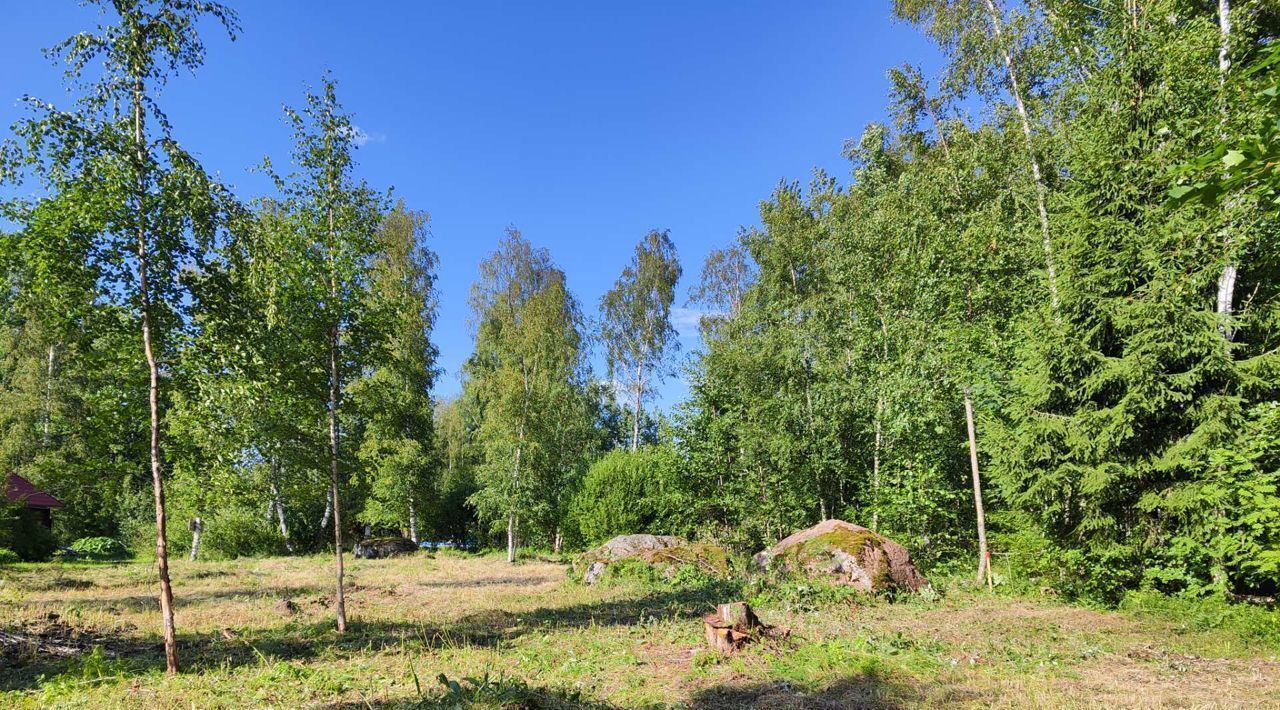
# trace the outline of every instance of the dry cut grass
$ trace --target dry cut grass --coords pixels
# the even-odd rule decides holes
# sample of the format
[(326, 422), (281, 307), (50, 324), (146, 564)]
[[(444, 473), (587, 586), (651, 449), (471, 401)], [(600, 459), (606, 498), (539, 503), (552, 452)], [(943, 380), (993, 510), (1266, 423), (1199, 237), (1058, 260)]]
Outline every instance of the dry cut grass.
[(1272, 647), (1249, 646), (1227, 632), (1190, 630), (1176, 619), (1150, 619), (956, 588), (936, 599), (913, 598), (895, 603), (829, 599), (799, 587), (754, 598), (764, 621), (791, 628), (790, 638), (724, 658), (702, 650), (700, 618), (715, 602), (755, 593), (727, 583), (671, 587), (626, 583), (585, 587), (567, 579), (563, 565), (537, 560), (510, 566), (496, 557), (419, 556), (351, 563), (347, 602), (353, 625), (344, 636), (332, 631), (329, 556), (174, 564), (174, 579), (184, 674), (164, 676), (151, 567), (143, 562), (108, 566), (34, 565), (0, 571), (0, 707), (412, 707), (416, 706), (780, 708), (845, 707), (1280, 707), (1280, 664)]

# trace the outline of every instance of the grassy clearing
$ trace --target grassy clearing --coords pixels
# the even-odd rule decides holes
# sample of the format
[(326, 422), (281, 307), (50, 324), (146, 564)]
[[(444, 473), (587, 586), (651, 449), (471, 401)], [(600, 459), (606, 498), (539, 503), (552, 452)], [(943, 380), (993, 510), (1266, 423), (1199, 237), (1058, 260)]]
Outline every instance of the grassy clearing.
[[(958, 586), (941, 595), (886, 603), (803, 585), (766, 590), (711, 583), (669, 587), (628, 580), (591, 588), (568, 581), (563, 565), (537, 560), (509, 566), (496, 557), (420, 556), (351, 562), (348, 609), (354, 623), (344, 637), (331, 631), (329, 556), (173, 564), (185, 673), (164, 677), (151, 565), (24, 565), (0, 571), (0, 631), (96, 646), (97, 650), (64, 658), (9, 645), (0, 659), (0, 706), (61, 707), (273, 706), (360, 707), (833, 707), (990, 706), (1280, 707), (1280, 639), (1267, 625), (1275, 616), (1252, 618), (1244, 634), (1236, 621), (1137, 598), (1121, 613), (1090, 610), (1046, 600), (1002, 597)], [(725, 658), (703, 651), (699, 617), (717, 601), (751, 598), (766, 622), (792, 628), (791, 638)]]

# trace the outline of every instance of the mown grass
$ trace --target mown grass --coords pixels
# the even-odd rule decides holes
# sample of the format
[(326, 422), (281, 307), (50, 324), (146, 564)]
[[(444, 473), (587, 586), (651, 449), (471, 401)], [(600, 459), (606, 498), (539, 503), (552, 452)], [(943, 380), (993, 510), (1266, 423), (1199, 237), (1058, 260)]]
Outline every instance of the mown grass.
[[(529, 559), (513, 567), (495, 556), (422, 554), (404, 559), (351, 561), (348, 592), (349, 632), (341, 636), (332, 629), (329, 556), (173, 564), (184, 673), (164, 676), (154, 599), (155, 573), (149, 564), (21, 565), (0, 570), (0, 631), (72, 637), (97, 650), (63, 658), (7, 646), (0, 658), (0, 706), (7, 707), (689, 707), (1116, 707), (1280, 707), (1280, 637), (1274, 612), (1211, 607), (1158, 597), (1131, 597), (1119, 611), (1090, 610), (1047, 599), (1003, 596), (957, 584), (941, 594), (911, 595), (889, 602), (810, 582), (740, 584), (682, 575), (675, 584), (623, 578), (589, 588), (569, 580), (561, 563)], [(766, 622), (790, 628), (790, 635), (725, 658), (704, 650), (700, 617), (719, 602), (748, 598)]]

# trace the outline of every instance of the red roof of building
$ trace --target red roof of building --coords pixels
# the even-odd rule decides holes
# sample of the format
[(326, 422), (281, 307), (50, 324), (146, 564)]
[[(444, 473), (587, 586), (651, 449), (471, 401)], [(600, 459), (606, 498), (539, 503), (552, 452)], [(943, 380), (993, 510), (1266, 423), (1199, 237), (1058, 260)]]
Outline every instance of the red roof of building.
[(24, 478), (16, 474), (9, 473), (5, 493), (6, 499), (10, 502), (23, 502), (26, 507), (46, 509), (53, 508), (62, 508), (65, 504), (53, 496), (36, 488)]

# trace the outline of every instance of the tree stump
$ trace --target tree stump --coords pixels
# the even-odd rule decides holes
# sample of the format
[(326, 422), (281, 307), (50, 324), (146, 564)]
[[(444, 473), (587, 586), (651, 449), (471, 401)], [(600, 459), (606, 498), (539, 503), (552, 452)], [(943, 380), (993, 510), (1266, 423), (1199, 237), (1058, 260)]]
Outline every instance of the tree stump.
[(762, 636), (772, 636), (785, 635), (786, 631), (762, 623), (748, 604), (743, 601), (717, 605), (717, 612), (703, 617), (706, 639), (709, 647), (723, 654), (732, 653), (747, 643)]

